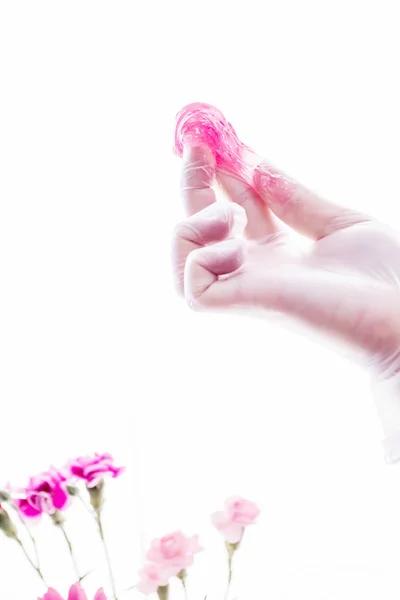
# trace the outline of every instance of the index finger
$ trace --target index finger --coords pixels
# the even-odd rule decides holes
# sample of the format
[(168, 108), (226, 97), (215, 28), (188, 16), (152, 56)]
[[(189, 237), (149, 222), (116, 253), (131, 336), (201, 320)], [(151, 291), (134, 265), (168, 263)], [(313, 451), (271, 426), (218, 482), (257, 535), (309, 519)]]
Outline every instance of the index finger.
[(216, 196), (212, 186), (215, 179), (215, 160), (213, 155), (209, 149), (205, 146), (200, 145), (198, 146), (185, 146), (183, 153), (183, 164), (181, 178), (181, 193), (183, 198), (186, 215), (190, 216), (212, 204), (216, 201)]
[(268, 206), (261, 198), (254, 189), (241, 180), (221, 172), (217, 176), (218, 180), (232, 201), (240, 205), (245, 209), (247, 216), (247, 225), (245, 233), (249, 239), (261, 241), (271, 237), (271, 235), (282, 231), (282, 227), (277, 218), (273, 215)]

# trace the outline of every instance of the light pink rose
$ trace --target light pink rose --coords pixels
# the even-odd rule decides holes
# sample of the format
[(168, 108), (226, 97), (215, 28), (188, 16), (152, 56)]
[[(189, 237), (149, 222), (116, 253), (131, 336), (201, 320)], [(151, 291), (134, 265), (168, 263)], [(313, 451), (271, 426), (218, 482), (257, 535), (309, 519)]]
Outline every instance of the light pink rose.
[(218, 511), (212, 515), (212, 524), (223, 534), (226, 541), (233, 544), (237, 543), (241, 540), (245, 527), (254, 523), (260, 512), (259, 508), (253, 502), (237, 496), (226, 499), (224, 511)]
[(151, 547), (147, 554), (147, 558), (150, 562), (162, 565), (172, 569), (175, 575), (182, 570), (192, 565), (194, 560), (194, 555), (202, 550), (198, 542), (198, 536), (186, 537), (182, 532), (178, 531), (165, 536), (160, 539), (156, 539), (151, 543)]
[(104, 476), (109, 475), (114, 478), (120, 475), (125, 470), (121, 467), (116, 467), (113, 462), (113, 457), (109, 454), (100, 454), (96, 453), (95, 455), (79, 457), (73, 460), (67, 465), (67, 469), (71, 476), (84, 480), (88, 488), (94, 487), (102, 480)]
[(176, 574), (173, 568), (161, 564), (153, 563), (148, 563), (138, 572), (140, 576), (140, 580), (136, 587), (139, 591), (146, 595), (148, 595), (156, 592), (159, 587), (168, 585), (170, 578)]
[(61, 472), (55, 469), (50, 470), (33, 477), (29, 481), (27, 486), (21, 490), (18, 490), (18, 498), (15, 503), (19, 510), (25, 517), (32, 518), (38, 517), (43, 513), (52, 514), (56, 511), (64, 510), (67, 506), (69, 501), (69, 497), (66, 488), (66, 478)]
[[(67, 600), (87, 600), (87, 596), (81, 586), (80, 583), (76, 583), (70, 588)], [(37, 600), (63, 600), (62, 596), (53, 588), (49, 588), (45, 595), (42, 597)], [(95, 595), (93, 600), (107, 600), (105, 595), (103, 589), (99, 589)]]

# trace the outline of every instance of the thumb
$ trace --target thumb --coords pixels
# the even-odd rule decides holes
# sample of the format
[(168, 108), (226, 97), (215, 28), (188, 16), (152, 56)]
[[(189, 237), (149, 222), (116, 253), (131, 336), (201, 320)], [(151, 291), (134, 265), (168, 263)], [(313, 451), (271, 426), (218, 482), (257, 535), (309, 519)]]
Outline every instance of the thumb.
[(235, 275), (231, 279), (229, 275), (234, 274), (244, 263), (246, 251), (245, 240), (241, 238), (232, 238), (227, 240), (192, 251), (187, 259), (185, 267), (185, 281), (184, 285), (185, 297), (190, 306), (195, 309), (210, 308), (220, 308), (228, 306), (234, 303), (234, 294), (237, 288)]
[(336, 231), (353, 225), (372, 220), (367, 215), (346, 208), (326, 200), (322, 198), (282, 172), (276, 169), (266, 162), (262, 162), (256, 167), (253, 178), (253, 186), (262, 199), (266, 202), (277, 217), (297, 232), (314, 240), (320, 239)]

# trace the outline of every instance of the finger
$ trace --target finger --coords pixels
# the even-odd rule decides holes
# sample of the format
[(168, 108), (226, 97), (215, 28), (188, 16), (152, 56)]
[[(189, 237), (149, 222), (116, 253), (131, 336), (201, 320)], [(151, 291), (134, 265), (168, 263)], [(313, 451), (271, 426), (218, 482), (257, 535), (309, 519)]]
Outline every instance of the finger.
[(294, 230), (315, 240), (320, 239), (336, 231), (353, 225), (372, 220), (367, 215), (346, 208), (323, 199), (314, 193), (265, 162), (256, 167), (253, 181), (255, 189), (272, 210), (276, 216)]
[(196, 213), (181, 223), (176, 227), (173, 235), (172, 248), (172, 262), (174, 279), (176, 287), (179, 293), (184, 293), (184, 281), (185, 265), (188, 257), (193, 251), (210, 244), (216, 243), (243, 232), (246, 225), (246, 214), (242, 207), (234, 203), (216, 202)]
[(215, 178), (215, 160), (209, 149), (205, 146), (185, 146), (183, 154), (183, 163), (181, 175), (181, 191), (184, 203), (186, 214), (190, 216), (208, 206), (216, 201), (215, 191), (212, 188)]
[[(220, 276), (232, 274), (242, 266), (245, 258), (245, 240), (238, 238), (234, 238), (206, 247), (195, 250), (190, 255), (187, 261), (185, 271), (185, 297), (192, 308), (213, 308), (231, 305), (231, 298), (226, 294), (227, 288), (225, 282), (220, 280)], [(228, 285), (232, 290), (236, 286)]]
[(246, 237), (256, 240), (260, 240), (265, 238), (271, 234), (281, 230), (278, 220), (271, 212), (268, 206), (253, 189), (238, 179), (223, 173), (217, 173), (217, 177), (218, 181), (232, 201), (240, 205), (245, 209), (247, 216), (247, 226), (245, 230)]

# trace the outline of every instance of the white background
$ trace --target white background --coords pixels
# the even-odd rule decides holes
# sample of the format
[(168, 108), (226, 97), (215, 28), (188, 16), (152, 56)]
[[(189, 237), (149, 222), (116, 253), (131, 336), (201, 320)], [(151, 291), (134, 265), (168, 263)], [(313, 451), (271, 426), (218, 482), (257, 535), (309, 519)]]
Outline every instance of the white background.
[[(187, 102), (206, 101), (221, 107), (246, 143), (323, 195), (371, 213), (400, 227), (399, 142), (400, 133), (398, 80), (400, 48), (395, 2), (283, 0), (138, 2), (2, 0), (0, 18), (0, 482), (24, 483), (28, 475), (85, 452), (108, 451), (129, 468), (124, 478), (109, 485), (106, 524), (121, 589), (135, 583), (142, 552), (152, 537), (181, 527), (186, 533), (198, 533), (207, 549), (191, 572), (190, 600), (222, 599), (226, 575), (223, 542), (209, 524), (209, 514), (234, 492), (256, 501), (263, 511), (258, 524), (248, 534), (236, 562), (233, 597), (273, 600), (393, 600), (400, 595), (400, 476), (398, 468), (386, 466), (380, 444), (381, 432), (365, 375), (332, 354), (267, 322), (192, 314), (172, 289), (169, 262), (170, 230), (182, 216), (178, 188), (179, 162), (171, 153), (175, 113)], [(0, 597), (9, 600), (33, 600), (44, 591), (13, 543), (0, 536)], [(69, 525), (81, 565), (99, 567), (88, 581), (88, 591), (108, 582), (93, 528), (78, 507), (71, 509)], [(74, 577), (59, 533), (45, 525), (37, 529), (48, 579), (64, 594)]]

